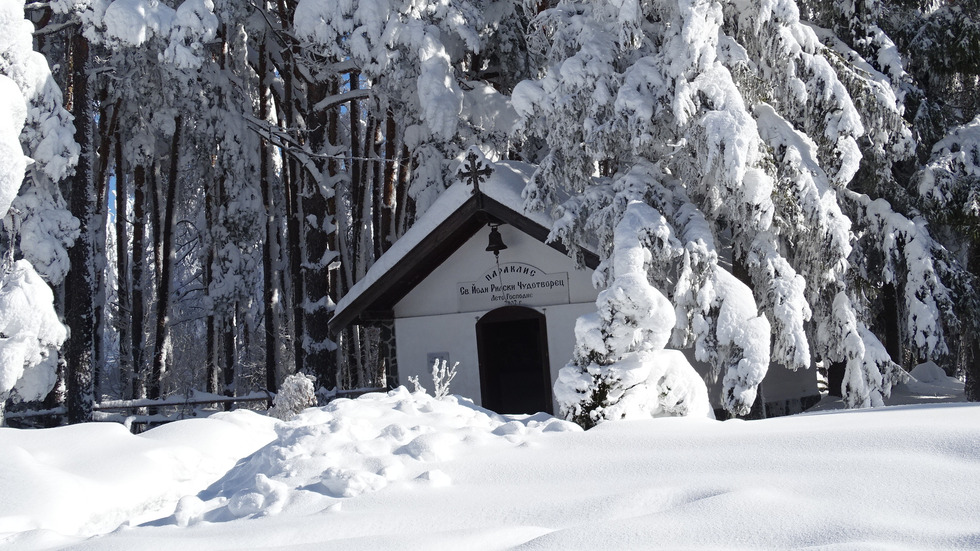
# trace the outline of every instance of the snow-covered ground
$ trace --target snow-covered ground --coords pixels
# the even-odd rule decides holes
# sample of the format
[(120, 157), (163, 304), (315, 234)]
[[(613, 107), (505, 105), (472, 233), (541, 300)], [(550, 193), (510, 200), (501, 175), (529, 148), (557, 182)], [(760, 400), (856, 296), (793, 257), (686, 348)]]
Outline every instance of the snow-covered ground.
[(43, 430), (0, 429), (0, 548), (19, 549), (422, 549), (650, 549), (713, 548), (932, 549), (980, 548), (980, 404), (936, 403), (962, 396), (962, 385), (944, 377), (897, 387), (896, 402), (934, 402), (855, 411), (828, 411), (752, 422), (677, 418), (605, 423), (587, 433), (566, 422), (541, 415), (516, 421), (494, 415), (456, 398), (440, 400), (401, 389), (308, 410), (287, 424), (246, 410), (172, 423), (134, 437), (116, 424), (90, 424)]

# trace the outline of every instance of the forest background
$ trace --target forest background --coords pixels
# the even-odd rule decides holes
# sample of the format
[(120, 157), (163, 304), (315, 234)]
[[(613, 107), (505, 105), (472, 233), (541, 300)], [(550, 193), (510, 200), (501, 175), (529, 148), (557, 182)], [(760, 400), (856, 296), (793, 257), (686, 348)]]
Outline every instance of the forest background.
[[(450, 183), (466, 149), (476, 145), (489, 160), (521, 160), (538, 168), (525, 193), (526, 206), (555, 214), (554, 239), (600, 251), (599, 285), (610, 288), (655, 287), (676, 314), (666, 329), (644, 322), (657, 307), (600, 299), (593, 337), (583, 332), (570, 366), (607, 388), (630, 355), (667, 344), (692, 348), (725, 379), (724, 407), (734, 415), (748, 414), (770, 361), (797, 370), (821, 361), (850, 407), (876, 405), (908, 368), (928, 359), (967, 381), (967, 398), (980, 401), (980, 352), (977, 281), (980, 276), (980, 99), (980, 4), (976, 1), (777, 0), (749, 1), (333, 0), (1, 0), (0, 22), (0, 214), (4, 214), (0, 292), (0, 398), (8, 409), (43, 400), (46, 408), (64, 408), (68, 422), (92, 420), (94, 403), (104, 399), (160, 398), (200, 390), (232, 396), (276, 387), (289, 372), (308, 373), (323, 391), (385, 386), (389, 382), (373, 328), (352, 328), (332, 337), (326, 329), (334, 305)], [(764, 320), (737, 334), (723, 329), (732, 308)], [(639, 262), (616, 261), (642, 249)]]

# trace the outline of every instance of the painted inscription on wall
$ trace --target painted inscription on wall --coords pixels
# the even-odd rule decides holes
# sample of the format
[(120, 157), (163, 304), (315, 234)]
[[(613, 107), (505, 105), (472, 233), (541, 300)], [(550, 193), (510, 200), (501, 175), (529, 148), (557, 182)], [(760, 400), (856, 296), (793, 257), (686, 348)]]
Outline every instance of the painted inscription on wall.
[(567, 304), (569, 300), (568, 272), (546, 273), (532, 265), (523, 263), (506, 263), (494, 267), (482, 275), (477, 281), (461, 282), (457, 284), (457, 292), (460, 311), (488, 310), (508, 305), (541, 306), (557, 304)]

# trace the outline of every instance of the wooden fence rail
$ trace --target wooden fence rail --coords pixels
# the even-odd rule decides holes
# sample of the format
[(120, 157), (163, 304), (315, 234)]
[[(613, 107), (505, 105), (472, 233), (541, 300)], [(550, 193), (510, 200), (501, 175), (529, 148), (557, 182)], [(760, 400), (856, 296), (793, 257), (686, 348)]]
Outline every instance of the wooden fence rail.
[[(260, 402), (264, 401), (270, 403), (275, 396), (274, 392), (252, 392), (248, 395), (232, 397), (195, 392), (191, 397), (173, 397), (162, 399), (108, 400), (93, 404), (93, 421), (121, 422), (128, 427), (139, 424), (157, 424), (197, 416), (197, 406)], [(6, 412), (3, 420), (25, 420), (44, 417), (55, 418), (63, 416), (68, 412), (64, 406), (50, 409)], [(328, 396), (327, 402), (340, 398), (353, 398), (371, 392), (386, 392), (386, 388), (367, 388), (335, 391)], [(160, 409), (167, 408), (176, 410), (172, 414), (154, 413), (122, 413), (129, 410), (151, 409)]]

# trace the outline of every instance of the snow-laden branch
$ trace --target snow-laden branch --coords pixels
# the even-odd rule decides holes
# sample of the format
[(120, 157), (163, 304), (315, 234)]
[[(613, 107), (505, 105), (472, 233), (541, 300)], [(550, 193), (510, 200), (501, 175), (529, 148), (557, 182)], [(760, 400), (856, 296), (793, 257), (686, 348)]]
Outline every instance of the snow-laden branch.
[(364, 100), (373, 97), (373, 90), (369, 88), (361, 88), (329, 96), (318, 102), (313, 107), (313, 111), (318, 112), (325, 111), (353, 101)]

